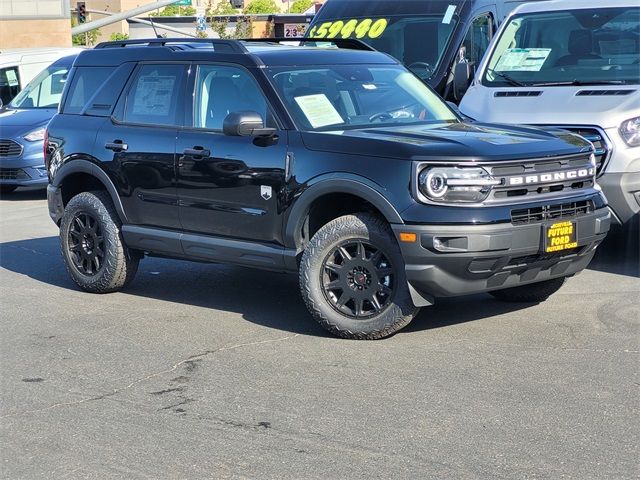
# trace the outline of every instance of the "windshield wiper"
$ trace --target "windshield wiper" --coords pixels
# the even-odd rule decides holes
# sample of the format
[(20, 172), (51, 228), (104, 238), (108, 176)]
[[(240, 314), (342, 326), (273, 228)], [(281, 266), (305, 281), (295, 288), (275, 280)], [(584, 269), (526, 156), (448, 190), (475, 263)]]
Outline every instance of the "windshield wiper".
[(541, 82), (533, 83), (532, 86), (577, 86), (600, 85), (623, 85), (627, 83), (622, 80), (614, 80), (592, 81), (581, 81), (576, 79), (572, 81)]
[(487, 72), (488, 72), (505, 80), (511, 85), (521, 87), (526, 87), (530, 85), (517, 80), (505, 73), (497, 71), (493, 69), (489, 68), (487, 68)]

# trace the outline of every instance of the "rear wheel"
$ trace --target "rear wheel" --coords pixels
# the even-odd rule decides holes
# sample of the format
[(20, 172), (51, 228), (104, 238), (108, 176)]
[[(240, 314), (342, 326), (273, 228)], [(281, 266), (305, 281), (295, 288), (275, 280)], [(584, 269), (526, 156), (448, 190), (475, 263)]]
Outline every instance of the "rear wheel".
[(14, 185), (0, 185), (0, 194), (6, 194), (14, 192), (18, 187)]
[(565, 281), (565, 277), (554, 279), (532, 284), (500, 290), (488, 292), (493, 296), (499, 300), (511, 302), (529, 302), (533, 303), (545, 301), (550, 296), (559, 290), (563, 285)]
[(138, 253), (128, 249), (124, 244), (120, 229), (120, 222), (109, 196), (105, 191), (82, 192), (71, 199), (65, 208), (60, 227), (61, 248), (67, 269), (75, 282), (84, 290), (94, 293), (106, 293), (116, 291), (127, 285), (134, 277), (138, 267), (139, 259)]
[(305, 250), (300, 267), (300, 289), (309, 311), (320, 324), (334, 334), (345, 338), (360, 339), (377, 339), (391, 335), (406, 326), (419, 311), (413, 304), (408, 289), (401, 252), (387, 223), (372, 214), (361, 213), (340, 217), (322, 227), (313, 237)]

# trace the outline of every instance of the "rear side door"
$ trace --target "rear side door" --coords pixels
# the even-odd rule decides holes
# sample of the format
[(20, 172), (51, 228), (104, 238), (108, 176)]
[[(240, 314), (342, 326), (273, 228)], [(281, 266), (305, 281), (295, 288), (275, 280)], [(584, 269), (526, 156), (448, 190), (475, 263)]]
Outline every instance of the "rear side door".
[(109, 171), (110, 177), (115, 179), (128, 220), (132, 224), (174, 229), (180, 229), (176, 187), (175, 152), (177, 132), (184, 119), (184, 97), (188, 64), (182, 63), (143, 63), (138, 66), (118, 102), (114, 114), (98, 132), (95, 145), (95, 155)]
[(233, 111), (253, 111), (259, 113), (268, 127), (279, 128), (264, 95), (252, 74), (246, 69), (236, 66), (209, 64), (193, 65), (192, 72), (194, 78), (190, 80), (194, 93), (193, 112), (187, 115), (187, 126), (178, 132), (177, 149), (178, 193), (180, 205), (180, 217), (183, 228), (187, 232), (281, 244), (281, 204), (284, 196), (287, 143), (286, 131), (279, 131), (272, 138), (226, 136), (222, 130), (224, 118)]

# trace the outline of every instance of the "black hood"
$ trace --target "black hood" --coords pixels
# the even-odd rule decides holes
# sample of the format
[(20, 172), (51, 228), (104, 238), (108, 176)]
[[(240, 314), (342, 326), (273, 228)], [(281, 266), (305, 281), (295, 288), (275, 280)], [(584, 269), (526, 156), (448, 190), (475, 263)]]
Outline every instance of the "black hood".
[(455, 122), (443, 124), (370, 128), (365, 129), (323, 132), (307, 132), (302, 134), (305, 145), (311, 150), (350, 154), (411, 160), (476, 161), (501, 161), (559, 156), (587, 152), (592, 148), (590, 142), (568, 132), (557, 130), (553, 132), (537, 129), (503, 125)]

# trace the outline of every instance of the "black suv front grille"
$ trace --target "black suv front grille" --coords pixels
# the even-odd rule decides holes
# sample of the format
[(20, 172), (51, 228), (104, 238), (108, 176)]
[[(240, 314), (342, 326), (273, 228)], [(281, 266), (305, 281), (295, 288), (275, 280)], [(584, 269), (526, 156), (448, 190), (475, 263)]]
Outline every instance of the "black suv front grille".
[(557, 220), (577, 217), (594, 212), (594, 205), (592, 200), (583, 201), (548, 205), (540, 207), (512, 210), (511, 213), (512, 224), (519, 225), (537, 223), (549, 220)]
[(22, 170), (20, 169), (2, 168), (0, 168), (0, 179), (3, 180), (16, 180), (18, 176), (21, 172)]
[[(496, 164), (485, 167), (494, 178), (502, 180), (502, 184), (494, 187), (487, 202), (511, 202), (524, 201), (534, 198), (539, 199), (548, 196), (556, 196), (570, 194), (593, 187), (594, 183), (593, 169), (590, 153), (558, 157), (530, 160), (525, 160), (515, 163)], [(516, 176), (518, 182), (509, 181)], [(526, 183), (529, 178), (535, 179), (530, 183)], [(576, 172), (582, 172), (579, 176)]]
[(9, 157), (18, 156), (22, 154), (22, 146), (16, 142), (9, 140), (0, 140), (0, 157)]

